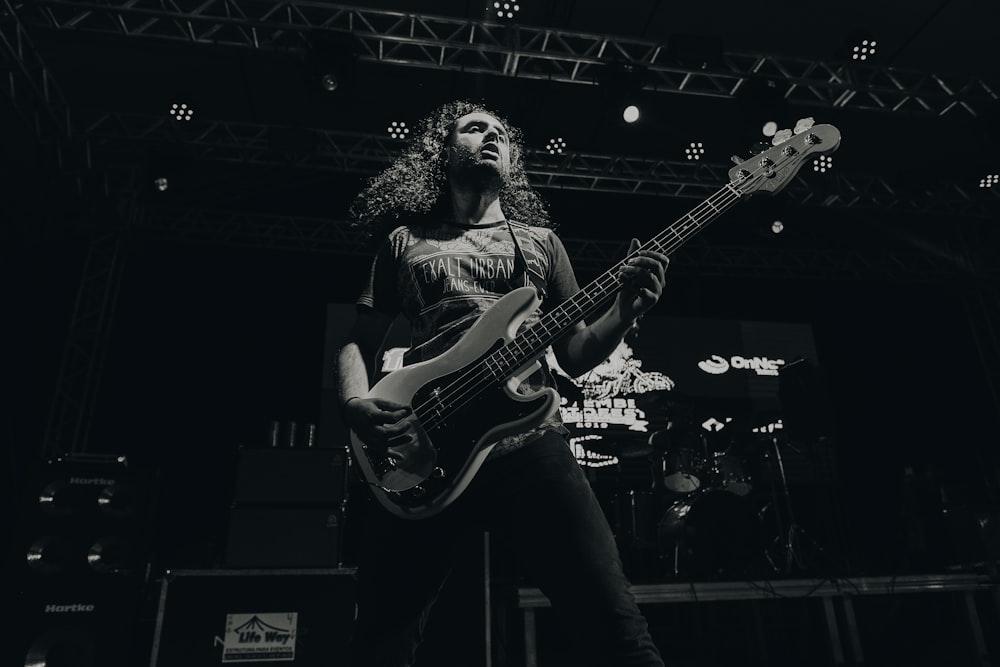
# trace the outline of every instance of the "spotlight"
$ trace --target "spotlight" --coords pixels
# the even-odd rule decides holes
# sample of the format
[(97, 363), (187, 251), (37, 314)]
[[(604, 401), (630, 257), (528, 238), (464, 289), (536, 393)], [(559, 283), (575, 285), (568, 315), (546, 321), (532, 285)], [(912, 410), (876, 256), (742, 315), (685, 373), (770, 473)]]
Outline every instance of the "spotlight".
[(492, 3), (492, 11), (495, 12), (497, 17), (503, 19), (513, 19), (520, 8), (519, 4), (513, 2), (500, 0)]
[(190, 121), (194, 113), (192, 108), (185, 103), (173, 103), (169, 112), (174, 119), (179, 121), (183, 120)]
[(871, 62), (875, 58), (878, 42), (873, 33), (865, 28), (855, 28), (848, 32), (838, 48), (838, 60), (843, 60), (859, 64)]
[(869, 58), (874, 56), (876, 48), (876, 40), (871, 39), (862, 39), (860, 43), (853, 46), (852, 51), (852, 60), (859, 61), (867, 61)]
[(692, 142), (689, 147), (685, 149), (686, 158), (689, 160), (700, 160), (705, 151), (704, 150), (702, 142)]
[(335, 74), (331, 73), (321, 75), (320, 82), (321, 87), (328, 92), (334, 92), (339, 86), (339, 80)]
[(778, 129), (778, 124), (774, 121), (767, 121), (762, 128), (762, 134), (767, 137), (773, 137), (776, 133)]
[(562, 154), (567, 145), (562, 137), (550, 139), (546, 146), (546, 150), (551, 154)]
[(165, 192), (168, 189), (169, 185), (168, 179), (164, 177), (159, 177), (154, 180), (154, 184), (157, 190), (161, 192)]
[(832, 168), (832, 157), (827, 155), (820, 155), (813, 163), (813, 170), (820, 173), (824, 173)]
[(623, 111), (622, 116), (625, 122), (631, 124), (637, 122), (640, 116), (640, 111), (638, 107), (634, 105), (628, 105)]
[(979, 185), (980, 188), (990, 188), (1000, 183), (1000, 174), (989, 174), (980, 180)]
[(410, 131), (405, 122), (399, 121), (392, 121), (387, 130), (391, 139), (402, 140), (406, 138)]
[(353, 89), (358, 76), (357, 67), (360, 46), (357, 38), (349, 34), (334, 33), (317, 30), (306, 35), (307, 46), (303, 55), (303, 64), (310, 80), (322, 94), (348, 95)]
[(775, 234), (780, 234), (784, 229), (784, 225), (782, 221), (778, 220), (774, 220), (771, 225), (771, 231)]

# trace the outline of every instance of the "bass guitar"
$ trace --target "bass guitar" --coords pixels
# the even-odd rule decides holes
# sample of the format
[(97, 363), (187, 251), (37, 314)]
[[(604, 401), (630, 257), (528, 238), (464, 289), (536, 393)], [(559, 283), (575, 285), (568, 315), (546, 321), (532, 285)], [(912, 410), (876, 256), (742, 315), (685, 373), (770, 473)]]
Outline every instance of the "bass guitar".
[[(523, 379), (540, 367), (539, 360), (553, 342), (575, 325), (605, 308), (623, 286), (617, 274), (630, 255), (520, 333), (519, 327), (541, 302), (532, 286), (517, 288), (498, 300), (448, 351), (432, 359), (406, 366), (383, 377), (370, 390), (366, 397), (387, 399), (411, 406), (411, 434), (394, 441), (378, 454), (352, 431), (351, 440), (352, 454), (378, 502), (394, 515), (409, 519), (425, 519), (443, 510), (465, 490), (498, 440), (538, 425), (554, 413), (560, 403), (558, 393), (549, 387), (528, 395), (516, 391)], [(746, 196), (759, 192), (778, 193), (810, 156), (833, 152), (840, 145), (840, 131), (831, 125), (815, 125), (728, 170), (729, 181), (717, 192), (641, 246), (669, 255), (704, 227)]]

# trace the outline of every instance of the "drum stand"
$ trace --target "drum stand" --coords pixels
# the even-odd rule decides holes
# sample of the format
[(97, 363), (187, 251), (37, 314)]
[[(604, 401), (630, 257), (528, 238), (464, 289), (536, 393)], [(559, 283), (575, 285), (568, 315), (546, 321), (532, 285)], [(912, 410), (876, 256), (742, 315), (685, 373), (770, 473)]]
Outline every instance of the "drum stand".
[(787, 529), (783, 523), (777, 497), (775, 490), (775, 514), (778, 527), (778, 534), (773, 543), (782, 542), (782, 548), (784, 556), (784, 569), (779, 569), (770, 553), (765, 550), (765, 556), (775, 572), (787, 574), (792, 573), (793, 567), (799, 570), (806, 570), (806, 564), (802, 558), (801, 549), (802, 540), (806, 540), (820, 553), (824, 553), (823, 549), (796, 520), (781, 453), (781, 447), (777, 435), (772, 433), (770, 439), (777, 465), (788, 523)]

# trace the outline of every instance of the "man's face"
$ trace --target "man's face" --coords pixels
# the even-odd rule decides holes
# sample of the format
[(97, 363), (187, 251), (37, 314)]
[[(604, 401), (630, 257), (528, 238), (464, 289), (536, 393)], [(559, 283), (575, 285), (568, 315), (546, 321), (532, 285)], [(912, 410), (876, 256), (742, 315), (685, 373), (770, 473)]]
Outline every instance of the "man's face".
[(510, 154), (507, 130), (500, 121), (487, 113), (475, 112), (461, 117), (456, 121), (456, 125), (448, 139), (446, 148), (448, 159), (449, 173), (459, 177), (472, 178), (477, 181), (484, 178), (498, 183), (507, 177), (510, 171)]

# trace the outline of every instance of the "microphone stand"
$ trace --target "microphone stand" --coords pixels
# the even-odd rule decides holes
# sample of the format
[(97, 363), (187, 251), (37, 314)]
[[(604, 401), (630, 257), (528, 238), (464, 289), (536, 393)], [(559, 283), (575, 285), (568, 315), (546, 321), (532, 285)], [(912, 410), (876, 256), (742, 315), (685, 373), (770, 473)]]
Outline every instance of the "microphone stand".
[[(777, 464), (788, 521), (787, 531), (781, 521), (779, 508), (775, 506), (775, 513), (778, 518), (779, 535), (774, 541), (783, 540), (784, 562), (784, 574), (792, 573), (793, 566), (799, 570), (804, 570), (807, 566), (802, 557), (800, 545), (802, 539), (807, 539), (812, 546), (820, 553), (824, 553), (823, 549), (807, 532), (797, 521), (794, 511), (778, 435), (772, 431), (770, 439)], [(775, 563), (768, 557), (773, 568)]]

